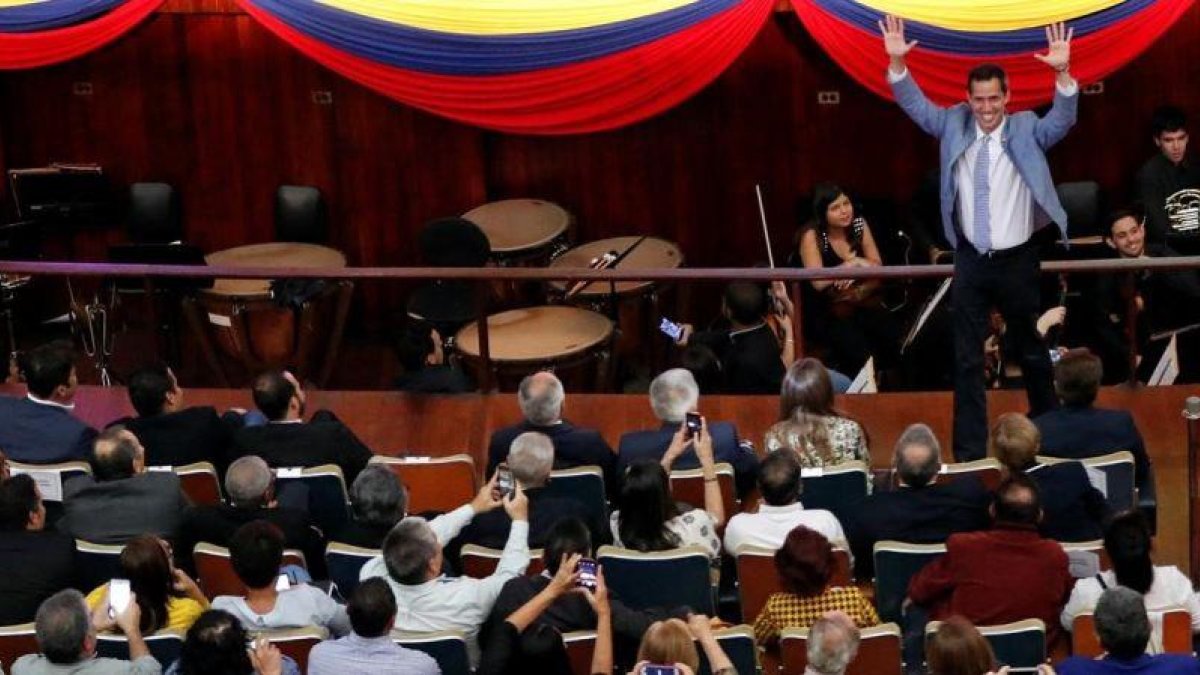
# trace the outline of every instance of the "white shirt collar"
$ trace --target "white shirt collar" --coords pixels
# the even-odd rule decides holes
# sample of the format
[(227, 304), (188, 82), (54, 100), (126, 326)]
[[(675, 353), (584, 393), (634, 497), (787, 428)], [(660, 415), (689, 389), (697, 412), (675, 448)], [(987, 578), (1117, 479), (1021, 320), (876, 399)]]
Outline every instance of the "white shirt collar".
[(269, 421), (268, 424), (299, 424), (303, 423), (303, 419), (293, 419), (291, 420), (283, 420)]
[(74, 402), (67, 404), (60, 403), (50, 400), (44, 400), (36, 397), (30, 393), (27, 393), (27, 399), (34, 403), (47, 406), (60, 408), (64, 410), (70, 411), (74, 410), (75, 406)]
[(804, 508), (801, 502), (793, 502), (795, 503), (779, 506), (775, 506), (764, 503), (760, 504), (758, 512), (761, 513), (790, 513), (802, 511)]

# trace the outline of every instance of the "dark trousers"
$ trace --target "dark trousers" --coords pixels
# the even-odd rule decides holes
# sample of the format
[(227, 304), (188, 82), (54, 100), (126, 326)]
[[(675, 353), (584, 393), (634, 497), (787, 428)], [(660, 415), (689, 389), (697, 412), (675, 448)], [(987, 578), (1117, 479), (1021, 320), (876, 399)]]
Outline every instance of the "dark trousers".
[(989, 310), (995, 305), (1007, 325), (1005, 338), (1018, 356), (1029, 401), (1031, 417), (1056, 407), (1048, 349), (1036, 331), (1036, 321), (1041, 311), (1038, 250), (1032, 242), (991, 255), (982, 255), (964, 241), (957, 249), (952, 289), (954, 338), (955, 345), (953, 447), (956, 460), (961, 462), (983, 458), (986, 454), (988, 424), (984, 377), (984, 343), (989, 333)]

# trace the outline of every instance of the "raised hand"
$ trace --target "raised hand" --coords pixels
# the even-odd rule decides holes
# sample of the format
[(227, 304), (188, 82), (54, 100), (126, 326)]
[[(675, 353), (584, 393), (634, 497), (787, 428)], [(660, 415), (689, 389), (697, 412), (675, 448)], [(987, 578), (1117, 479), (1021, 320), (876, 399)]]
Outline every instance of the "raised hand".
[(1048, 45), (1047, 54), (1034, 54), (1035, 58), (1059, 72), (1063, 72), (1069, 67), (1070, 59), (1070, 44), (1073, 34), (1073, 28), (1067, 28), (1063, 22), (1049, 25), (1045, 29)]
[(902, 18), (892, 15), (885, 15), (884, 20), (877, 22), (884, 40), (885, 51), (894, 60), (902, 60), (911, 49), (917, 45), (917, 41), (906, 41), (904, 27), (904, 22)]

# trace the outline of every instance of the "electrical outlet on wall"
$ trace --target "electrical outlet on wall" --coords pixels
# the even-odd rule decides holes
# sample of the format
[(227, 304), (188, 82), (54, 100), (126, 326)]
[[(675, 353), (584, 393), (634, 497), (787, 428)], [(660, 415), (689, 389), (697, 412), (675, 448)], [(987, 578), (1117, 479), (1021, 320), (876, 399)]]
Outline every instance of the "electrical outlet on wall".
[(1104, 93), (1105, 89), (1104, 81), (1101, 80), (1082, 87), (1080, 92), (1085, 95), (1098, 95)]
[(840, 92), (836, 90), (830, 90), (828, 91), (819, 91), (817, 97), (819, 105), (840, 105)]
[(82, 81), (72, 83), (72, 91), (73, 95), (83, 97), (89, 97), (93, 95), (93, 86), (92, 82)]
[(332, 91), (314, 90), (311, 93), (311, 97), (314, 104), (321, 105), (331, 105), (333, 101)]

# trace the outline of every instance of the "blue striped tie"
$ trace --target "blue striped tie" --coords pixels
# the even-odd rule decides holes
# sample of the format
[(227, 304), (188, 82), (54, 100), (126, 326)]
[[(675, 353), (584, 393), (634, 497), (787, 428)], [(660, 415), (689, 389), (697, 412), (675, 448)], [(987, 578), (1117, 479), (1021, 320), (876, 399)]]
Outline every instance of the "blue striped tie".
[(976, 248), (982, 252), (986, 252), (992, 248), (989, 204), (990, 200), (990, 188), (988, 174), (990, 166), (990, 135), (984, 135), (980, 142), (980, 147), (975, 160), (973, 181), (974, 189), (974, 210), (973, 219), (976, 238)]

